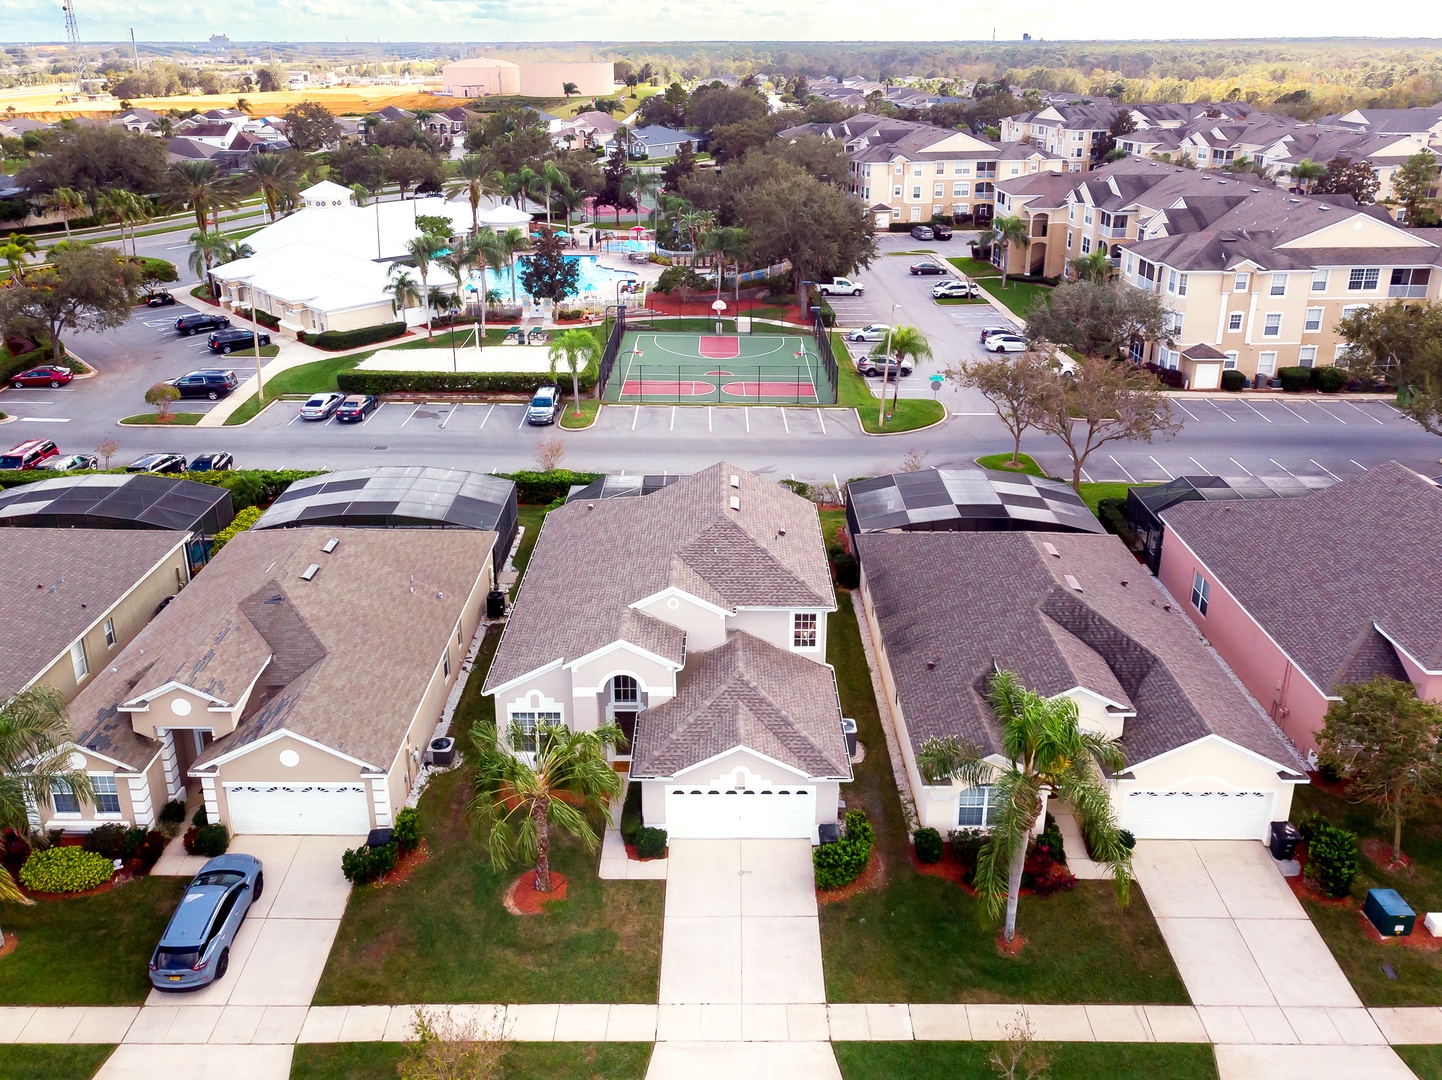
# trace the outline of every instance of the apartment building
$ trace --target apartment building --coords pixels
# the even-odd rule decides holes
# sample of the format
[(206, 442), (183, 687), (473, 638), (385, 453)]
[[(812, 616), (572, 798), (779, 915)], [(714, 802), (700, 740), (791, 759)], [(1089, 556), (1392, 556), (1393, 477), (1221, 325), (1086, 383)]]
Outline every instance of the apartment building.
[[(1121, 106), (1106, 102), (1085, 102), (1073, 104), (1052, 104), (1040, 110), (1003, 118), (999, 126), (1002, 143), (1027, 142), (1045, 149), (1064, 159), (1066, 171), (1084, 172), (1101, 165), (1109, 147), (1109, 133), (1118, 116), (1125, 110), (1138, 130), (1154, 134), (1172, 131), (1203, 119), (1224, 123), (1242, 122), (1256, 110), (1242, 102), (1182, 104), (1176, 103), (1141, 104)], [(1171, 138), (1161, 136), (1158, 144), (1171, 143)], [(1153, 150), (1133, 150), (1134, 153), (1149, 153)]]
[(1324, 117), (1317, 121), (1317, 125), (1345, 130), (1386, 134), (1406, 134), (1418, 136), (1428, 145), (1442, 151), (1442, 102), (1431, 106), (1403, 109), (1357, 109), (1348, 113)]
[(891, 222), (922, 222), (938, 219), (971, 219), (981, 224), (992, 220), (998, 181), (1062, 169), (1063, 162), (1052, 153), (1027, 144), (999, 144), (962, 132), (917, 122), (897, 120), (869, 114), (860, 114), (834, 124), (804, 124), (780, 132), (782, 139), (809, 135), (842, 140), (850, 163), (850, 190), (868, 204), (882, 229)]

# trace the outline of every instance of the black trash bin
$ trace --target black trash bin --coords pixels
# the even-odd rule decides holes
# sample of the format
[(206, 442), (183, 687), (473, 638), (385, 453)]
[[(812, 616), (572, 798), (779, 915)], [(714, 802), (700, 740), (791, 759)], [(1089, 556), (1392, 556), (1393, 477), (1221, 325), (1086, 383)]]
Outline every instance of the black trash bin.
[(823, 845), (835, 843), (839, 842), (840, 836), (839, 826), (833, 823), (825, 823), (818, 826), (818, 835), (819, 843)]
[(487, 595), (487, 618), (498, 619), (504, 616), (506, 595), (504, 591), (498, 589), (490, 591)]
[(1297, 847), (1301, 838), (1298, 829), (1288, 821), (1280, 821), (1271, 823), (1271, 831), (1270, 850), (1273, 858), (1279, 861), (1286, 861), (1294, 859)]
[(369, 831), (367, 839), (367, 846), (372, 848), (385, 846), (391, 842), (393, 837), (392, 829), (388, 828), (376, 828)]

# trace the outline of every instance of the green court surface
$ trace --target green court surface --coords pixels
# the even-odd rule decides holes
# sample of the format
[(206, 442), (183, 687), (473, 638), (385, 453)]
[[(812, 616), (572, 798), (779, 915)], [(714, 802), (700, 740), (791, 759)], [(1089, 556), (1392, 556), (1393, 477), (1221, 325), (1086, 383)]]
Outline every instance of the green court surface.
[(611, 402), (673, 404), (780, 404), (831, 405), (837, 398), (814, 340), (811, 335), (662, 333), (629, 331), (624, 335), (604, 392), (604, 399)]

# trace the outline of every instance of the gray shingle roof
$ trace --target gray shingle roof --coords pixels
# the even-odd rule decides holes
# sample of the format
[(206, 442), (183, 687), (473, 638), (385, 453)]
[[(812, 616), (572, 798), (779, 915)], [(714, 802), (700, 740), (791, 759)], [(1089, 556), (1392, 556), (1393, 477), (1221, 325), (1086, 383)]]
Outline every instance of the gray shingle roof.
[[(674, 586), (720, 607), (769, 606), (834, 607), (834, 596), (815, 506), (781, 486), (722, 462), (659, 490), (632, 498), (571, 501), (547, 515), (484, 689), (488, 692), (555, 660), (570, 661), (619, 640), (629, 640), (679, 664), (685, 635), (680, 631), (634, 612), (629, 605)], [(740, 511), (728, 508), (733, 495), (740, 500)], [(643, 628), (650, 645), (634, 639)], [(730, 487), (730, 476), (738, 476), (739, 488)]]
[(678, 682), (676, 697), (639, 714), (631, 773), (638, 778), (668, 777), (741, 746), (798, 769), (810, 777), (852, 778), (841, 725), (841, 713), (832, 669), (740, 631), (732, 631), (723, 645), (694, 657)]
[(1213, 734), (1250, 750), (1285, 769), (1301, 771), (1294, 751), (1203, 641), (1193, 625), (1115, 537), (1080, 534), (972, 533), (865, 534), (856, 541), (914, 750), (931, 736), (965, 738), (988, 752), (1000, 751), (999, 732), (984, 696), (987, 679), (997, 666), (1017, 672), (1026, 686), (1051, 696), (1081, 686), (1137, 712), (1125, 720), (1121, 743), (1132, 765)]
[[(1168, 544), (1179, 538), (1324, 692), (1331, 693), (1339, 683), (1396, 671), (1396, 664), (1379, 654), (1373, 624), (1429, 669), (1442, 668), (1442, 555), (1436, 539), (1442, 534), (1442, 488), (1393, 461), (1302, 498), (1221, 503), (1185, 502), (1164, 510)], [(1276, 562), (1280, 544), (1286, 548), (1286, 572)]]

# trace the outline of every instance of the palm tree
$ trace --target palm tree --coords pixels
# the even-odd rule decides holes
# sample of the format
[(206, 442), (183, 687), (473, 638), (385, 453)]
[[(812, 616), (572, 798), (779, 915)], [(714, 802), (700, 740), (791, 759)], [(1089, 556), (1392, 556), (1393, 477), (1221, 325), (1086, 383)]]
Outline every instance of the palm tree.
[(516, 256), (527, 249), (530, 239), (518, 228), (513, 227), (506, 230), (503, 234), (499, 234), (497, 247), (508, 267), (511, 281), (512, 304), (517, 303), (517, 275), (515, 269)]
[(196, 231), (189, 235), (188, 241), (192, 246), (188, 264), (193, 273), (202, 280), (207, 280), (214, 261), (218, 259), (227, 261), (231, 250), (231, 242), (219, 233), (208, 233), (201, 231)]
[(513, 202), (518, 209), (523, 209), (525, 183), (520, 173), (509, 174), (498, 170), (494, 175), (496, 190), (502, 193), (503, 203), (507, 201)]
[(486, 287), (486, 270), (491, 267), (498, 267), (509, 258), (503, 238), (488, 227), (477, 232), (471, 253), (476, 269), (480, 275), (480, 282), (483, 293), (480, 299), (480, 331), (477, 344), (479, 348), (483, 348), (486, 330), (486, 314), (493, 297), (499, 297), (498, 290)]
[(566, 174), (561, 171), (554, 161), (548, 160), (540, 168), (531, 193), (540, 195), (545, 203), (548, 228), (552, 223), (552, 191), (563, 189), (567, 183)]
[(549, 352), (551, 375), (555, 377), (562, 362), (571, 375), (573, 383), (574, 416), (581, 415), (579, 391), (579, 375), (592, 363), (599, 365), (603, 349), (599, 340), (588, 330), (576, 328), (564, 332), (552, 341)]
[(182, 206), (194, 212), (198, 230), (202, 233), (208, 232), (208, 220), (212, 213), (236, 205), (234, 185), (220, 175), (219, 166), (212, 160), (188, 160), (174, 163), (167, 169), (162, 179), (164, 196), (171, 205)]
[(1008, 276), (1007, 269), (1009, 247), (1014, 243), (1023, 245), (1024, 252), (1029, 244), (1029, 228), (1025, 219), (1018, 215), (1003, 215), (993, 218), (991, 225), (982, 235), (980, 241), (982, 247), (999, 243), (1001, 248), (1002, 288), (1006, 286)]
[(583, 191), (577, 190), (568, 183), (559, 189), (558, 197), (566, 211), (566, 225), (568, 232), (571, 228), (574, 213), (583, 208), (589, 196)]
[(61, 215), (67, 238), (71, 235), (70, 222), (73, 217), (84, 216), (90, 212), (85, 195), (77, 191), (66, 187), (59, 187), (54, 189), (40, 201), (46, 206), (57, 210)]
[(455, 296), (459, 305), (466, 276), (476, 261), (478, 244), (472, 239), (464, 239), (454, 245), (449, 253), (436, 257), (433, 261), (451, 273), (457, 285)]
[(688, 236), (691, 248), (691, 262), (693, 266), (707, 234), (716, 227), (717, 217), (715, 211), (688, 209), (679, 214), (677, 220), (678, 230)]
[(659, 169), (637, 169), (631, 174), (633, 178), (631, 186), (639, 204), (649, 200), (652, 230), (656, 229), (656, 217), (658, 206), (658, 198), (663, 182)]
[[(422, 233), (409, 241), (405, 246), (407, 254), (419, 274), (422, 299), (422, 304), (427, 304), (429, 295), (428, 276), (430, 262), (437, 252), (437, 242), (432, 236)], [(433, 337), (429, 305), (426, 309), (426, 326), (428, 339)]]
[[(888, 354), (895, 358), (898, 369), (898, 377), (896, 381), (892, 405), (894, 411), (899, 395), (899, 370), (902, 361), (908, 359), (914, 362), (922, 357), (931, 358), (932, 350), (925, 336), (916, 327), (900, 326), (889, 332), (888, 339)], [(883, 366), (882, 400), (878, 415), (878, 427), (883, 426), (887, 383), (890, 371), (890, 364)]]
[[(59, 753), (72, 739), (62, 696), (54, 689), (42, 684), (16, 694), (0, 705), (0, 832), (8, 828), (25, 837), (32, 833), (31, 807), (48, 804), (54, 787), (66, 788), (82, 801), (94, 799), (93, 785), (83, 768), (72, 768), (69, 754)], [(0, 902), (29, 903), (8, 872), (0, 868)]]
[(725, 264), (728, 259), (736, 261), (739, 274), (739, 263), (749, 246), (750, 237), (744, 228), (726, 226), (716, 229), (706, 239), (706, 249), (717, 257), (717, 287), (716, 298), (720, 301)]
[(298, 189), (296, 165), (291, 158), (280, 154), (258, 153), (249, 158), (247, 165), (250, 181), (260, 190), (270, 221), (275, 221), (282, 201), (295, 195)]
[(1005, 909), (1005, 940), (1014, 940), (1017, 905), (1028, 841), (1043, 809), (1043, 795), (1054, 794), (1070, 803), (1093, 858), (1112, 870), (1119, 903), (1127, 902), (1131, 873), (1131, 855), (1116, 824), (1106, 777), (1125, 767), (1124, 753), (1114, 740), (1081, 730), (1076, 702), (1066, 697), (1046, 698), (1024, 687), (1015, 673), (997, 669), (987, 695), (1000, 730), (1001, 755), (1006, 762), (998, 766), (974, 746), (962, 744), (952, 737), (925, 739), (916, 763), (928, 785), (957, 781), (968, 787), (992, 785), (990, 835), (979, 856), (975, 880), (982, 917), (993, 922)]
[(404, 263), (394, 263), (391, 268), (390, 281), (384, 289), (393, 296), (392, 308), (405, 322), (405, 312), (411, 306), (423, 303), (424, 297), (420, 287)]
[(1292, 177), (1298, 181), (1302, 191), (1310, 191), (1315, 183), (1325, 172), (1325, 166), (1309, 158), (1305, 158), (1290, 170)]
[(1069, 261), (1069, 265), (1076, 276), (1076, 280), (1103, 283), (1110, 277), (1113, 268), (1109, 257), (1104, 249), (1099, 249), (1087, 255)]
[(472, 154), (463, 158), (457, 164), (457, 176), (463, 183), (454, 190), (465, 190), (473, 215), (472, 236), (479, 231), (478, 210), (480, 199), (494, 190), (494, 175), (481, 156)]
[(609, 723), (594, 730), (573, 732), (558, 723), (542, 723), (529, 733), (514, 723), (509, 733), (510, 746), (502, 745), (494, 721), (479, 721), (472, 729), (475, 763), (474, 797), (468, 808), (497, 869), (517, 859), (536, 863), (535, 889), (539, 892), (550, 892), (550, 830), (553, 826), (580, 840), (591, 851), (599, 842), (587, 815), (607, 814), (611, 801), (622, 793), (622, 783), (607, 757), (607, 751), (625, 740), (618, 726)]
[(12, 232), (0, 245), (0, 259), (5, 260), (14, 281), (18, 283), (23, 282), (26, 258), (36, 256), (38, 249), (35, 240), (28, 235)]
[(565, 82), (563, 85), (563, 94), (568, 102), (571, 96), (579, 93), (579, 89), (577, 84), (573, 82)]

